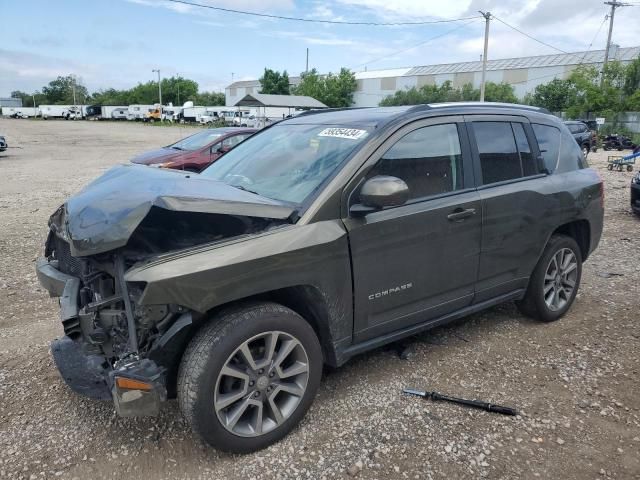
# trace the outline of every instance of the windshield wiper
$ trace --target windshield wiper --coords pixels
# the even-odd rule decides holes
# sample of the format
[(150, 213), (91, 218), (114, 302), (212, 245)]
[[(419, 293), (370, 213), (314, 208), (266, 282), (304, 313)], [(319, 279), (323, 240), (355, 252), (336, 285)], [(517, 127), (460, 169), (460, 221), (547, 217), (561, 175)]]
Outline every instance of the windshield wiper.
[(183, 148), (175, 146), (171, 146), (170, 148), (178, 150), (184, 150)]
[(257, 192), (250, 190), (243, 186), (228, 184), (231, 186), (238, 189), (257, 195), (262, 196)]

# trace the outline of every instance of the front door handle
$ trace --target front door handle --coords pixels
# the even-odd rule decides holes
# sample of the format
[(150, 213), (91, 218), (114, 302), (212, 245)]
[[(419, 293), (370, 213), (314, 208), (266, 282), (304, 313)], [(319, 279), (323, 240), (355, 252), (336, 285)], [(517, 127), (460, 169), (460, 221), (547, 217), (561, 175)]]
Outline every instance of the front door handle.
[(476, 209), (472, 208), (466, 209), (458, 208), (448, 215), (447, 217), (449, 221), (454, 221), (458, 222), (470, 217), (476, 213)]

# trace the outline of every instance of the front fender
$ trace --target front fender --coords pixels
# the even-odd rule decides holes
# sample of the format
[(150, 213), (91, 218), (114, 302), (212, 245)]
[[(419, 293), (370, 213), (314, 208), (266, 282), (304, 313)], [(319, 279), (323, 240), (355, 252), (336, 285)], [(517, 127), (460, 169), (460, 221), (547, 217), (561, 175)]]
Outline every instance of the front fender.
[(125, 279), (130, 282), (145, 282), (146, 286), (139, 300), (140, 304), (160, 304), (175, 303), (204, 314), (216, 307), (230, 302), (289, 287), (309, 285), (318, 289), (328, 301), (331, 318), (326, 319), (333, 342), (339, 341), (352, 335), (352, 293), (351, 272), (347, 233), (340, 221), (331, 220), (305, 225), (294, 225), (247, 237), (162, 256), (146, 264), (135, 266), (126, 273)]

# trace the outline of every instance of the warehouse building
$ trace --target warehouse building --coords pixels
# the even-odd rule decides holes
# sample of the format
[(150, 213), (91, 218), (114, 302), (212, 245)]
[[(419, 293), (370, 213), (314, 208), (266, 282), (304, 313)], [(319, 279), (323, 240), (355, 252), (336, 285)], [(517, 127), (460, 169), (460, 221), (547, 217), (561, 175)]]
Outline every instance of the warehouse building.
[(3, 107), (22, 107), (22, 99), (20, 98), (8, 97), (0, 97), (0, 108)]
[[(481, 80), (482, 61), (467, 62), (356, 72), (357, 89), (354, 95), (354, 106), (361, 107), (378, 105), (381, 100), (399, 90), (426, 85), (440, 85), (446, 81), (451, 81), (454, 87), (460, 87), (470, 82), (475, 88), (479, 88)], [(578, 65), (593, 65), (601, 69), (604, 58), (604, 50), (590, 51), (493, 60), (487, 62), (486, 80), (497, 83), (505, 82), (514, 86), (515, 94), (520, 98), (533, 91), (537, 85), (548, 83), (555, 78), (566, 79)], [(234, 82), (225, 89), (227, 107), (233, 105), (247, 94), (259, 93), (260, 85), (258, 80)], [(628, 63), (640, 56), (640, 47), (621, 48), (612, 44), (609, 58)], [(290, 85), (298, 85), (301, 77), (290, 77)]]

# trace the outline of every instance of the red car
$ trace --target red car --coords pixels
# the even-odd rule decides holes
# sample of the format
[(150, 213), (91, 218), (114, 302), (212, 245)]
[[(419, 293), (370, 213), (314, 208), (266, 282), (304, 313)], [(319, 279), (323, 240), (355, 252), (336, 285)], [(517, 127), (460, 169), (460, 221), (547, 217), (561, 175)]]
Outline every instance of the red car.
[(175, 143), (159, 149), (146, 152), (131, 159), (132, 163), (148, 165), (154, 165), (165, 168), (170, 168), (198, 172), (202, 171), (224, 153), (256, 132), (258, 130), (247, 128), (224, 127), (207, 129), (185, 138)]

